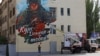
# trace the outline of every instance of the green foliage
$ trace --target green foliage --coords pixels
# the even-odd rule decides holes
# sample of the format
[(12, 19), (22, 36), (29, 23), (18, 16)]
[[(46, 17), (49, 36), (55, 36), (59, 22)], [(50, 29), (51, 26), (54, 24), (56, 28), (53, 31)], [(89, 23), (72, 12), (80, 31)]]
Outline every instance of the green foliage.
[(6, 37), (0, 36), (0, 44), (7, 44), (7, 41)]
[(100, 23), (98, 22), (96, 26), (96, 32), (100, 32)]
[[(86, 0), (86, 24), (87, 24), (87, 35), (89, 39), (91, 32), (93, 32), (95, 27), (96, 28), (96, 25), (98, 23), (99, 20), (99, 14), (98, 14), (99, 13), (98, 0), (95, 2), (95, 4), (94, 4), (94, 1), (93, 0)], [(95, 5), (95, 6), (94, 6)]]

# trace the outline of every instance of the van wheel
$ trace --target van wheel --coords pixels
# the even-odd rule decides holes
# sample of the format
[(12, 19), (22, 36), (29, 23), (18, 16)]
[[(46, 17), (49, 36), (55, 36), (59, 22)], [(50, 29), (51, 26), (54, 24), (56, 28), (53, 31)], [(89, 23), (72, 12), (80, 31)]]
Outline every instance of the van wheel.
[(92, 48), (91, 51), (94, 52), (96, 51), (96, 48)]
[(91, 51), (90, 48), (85, 48), (85, 50), (89, 53)]

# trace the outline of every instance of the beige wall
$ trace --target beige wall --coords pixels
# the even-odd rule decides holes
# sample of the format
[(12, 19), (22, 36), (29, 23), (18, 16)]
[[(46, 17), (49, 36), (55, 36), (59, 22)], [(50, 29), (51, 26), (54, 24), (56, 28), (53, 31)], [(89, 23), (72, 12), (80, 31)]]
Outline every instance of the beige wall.
[[(67, 32), (67, 25), (71, 25), (71, 32), (76, 33), (86, 33), (86, 15), (85, 4), (85, 0), (55, 0), (55, 2), (52, 2), (52, 0), (49, 0), (48, 5), (51, 7), (56, 7), (57, 9), (57, 18), (56, 16), (57, 20), (57, 21), (51, 24), (57, 25), (55, 26), (59, 29), (61, 29), (61, 25), (64, 25), (64, 31)], [(19, 52), (37, 52), (38, 50), (38, 44), (40, 43), (30, 44), (24, 43), (24, 38), (17, 35), (19, 33), (16, 33), (16, 51)], [(58, 31), (57, 30), (57, 34), (54, 35), (52, 34), (49, 35), (49, 40), (45, 41), (42, 42), (42, 47), (41, 45), (42, 49), (42, 52), (49, 52), (50, 50), (50, 42), (52, 41), (56, 41), (57, 43), (57, 51), (61, 51), (61, 43), (64, 39), (63, 33), (62, 33)], [(64, 16), (61, 16), (60, 13), (60, 8), (64, 8)], [(67, 8), (70, 8), (71, 9), (70, 13), (71, 12), (70, 14), (72, 15), (68, 16), (67, 15)]]
[[(17, 36), (16, 41), (17, 39), (16, 44), (16, 51), (19, 52), (38, 52), (38, 47), (39, 43), (30, 44), (26, 43), (24, 43), (24, 38), (17, 35), (16, 38)], [(55, 35), (49, 35), (49, 40), (43, 41), (41, 45), (41, 48), (42, 52), (49, 52), (50, 50), (50, 42), (52, 41), (56, 41), (57, 43), (57, 51), (60, 51), (61, 49), (61, 42), (64, 40), (63, 35), (57, 35), (59, 36)], [(17, 32), (17, 31), (16, 30), (16, 32)]]

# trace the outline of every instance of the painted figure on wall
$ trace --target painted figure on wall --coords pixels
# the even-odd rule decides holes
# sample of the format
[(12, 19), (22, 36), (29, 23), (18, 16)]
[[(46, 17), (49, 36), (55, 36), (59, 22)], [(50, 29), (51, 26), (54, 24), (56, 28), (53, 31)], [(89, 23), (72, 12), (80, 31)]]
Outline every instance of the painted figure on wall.
[(55, 15), (52, 15), (51, 12), (52, 11), (46, 10), (48, 8), (44, 8), (43, 5), (42, 3), (41, 5), (41, 1), (43, 2), (43, 0), (32, 0), (28, 0), (26, 1), (27, 5), (27, 8), (19, 13), (17, 16), (16, 23), (16, 28), (18, 32), (18, 35), (22, 37), (24, 37), (25, 41), (23, 42), (28, 43), (34, 43), (44, 41), (48, 39), (48, 37), (47, 37), (49, 33), (50, 29), (51, 28), (46, 28), (46, 26), (51, 26), (49, 24), (56, 21)]

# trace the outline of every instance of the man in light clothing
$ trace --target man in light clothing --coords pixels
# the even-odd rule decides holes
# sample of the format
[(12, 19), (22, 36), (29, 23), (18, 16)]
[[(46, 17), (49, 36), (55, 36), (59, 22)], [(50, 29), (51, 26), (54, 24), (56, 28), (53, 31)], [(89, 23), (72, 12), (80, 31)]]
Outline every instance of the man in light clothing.
[(66, 39), (66, 41), (64, 43), (64, 47), (71, 47), (70, 39)]

